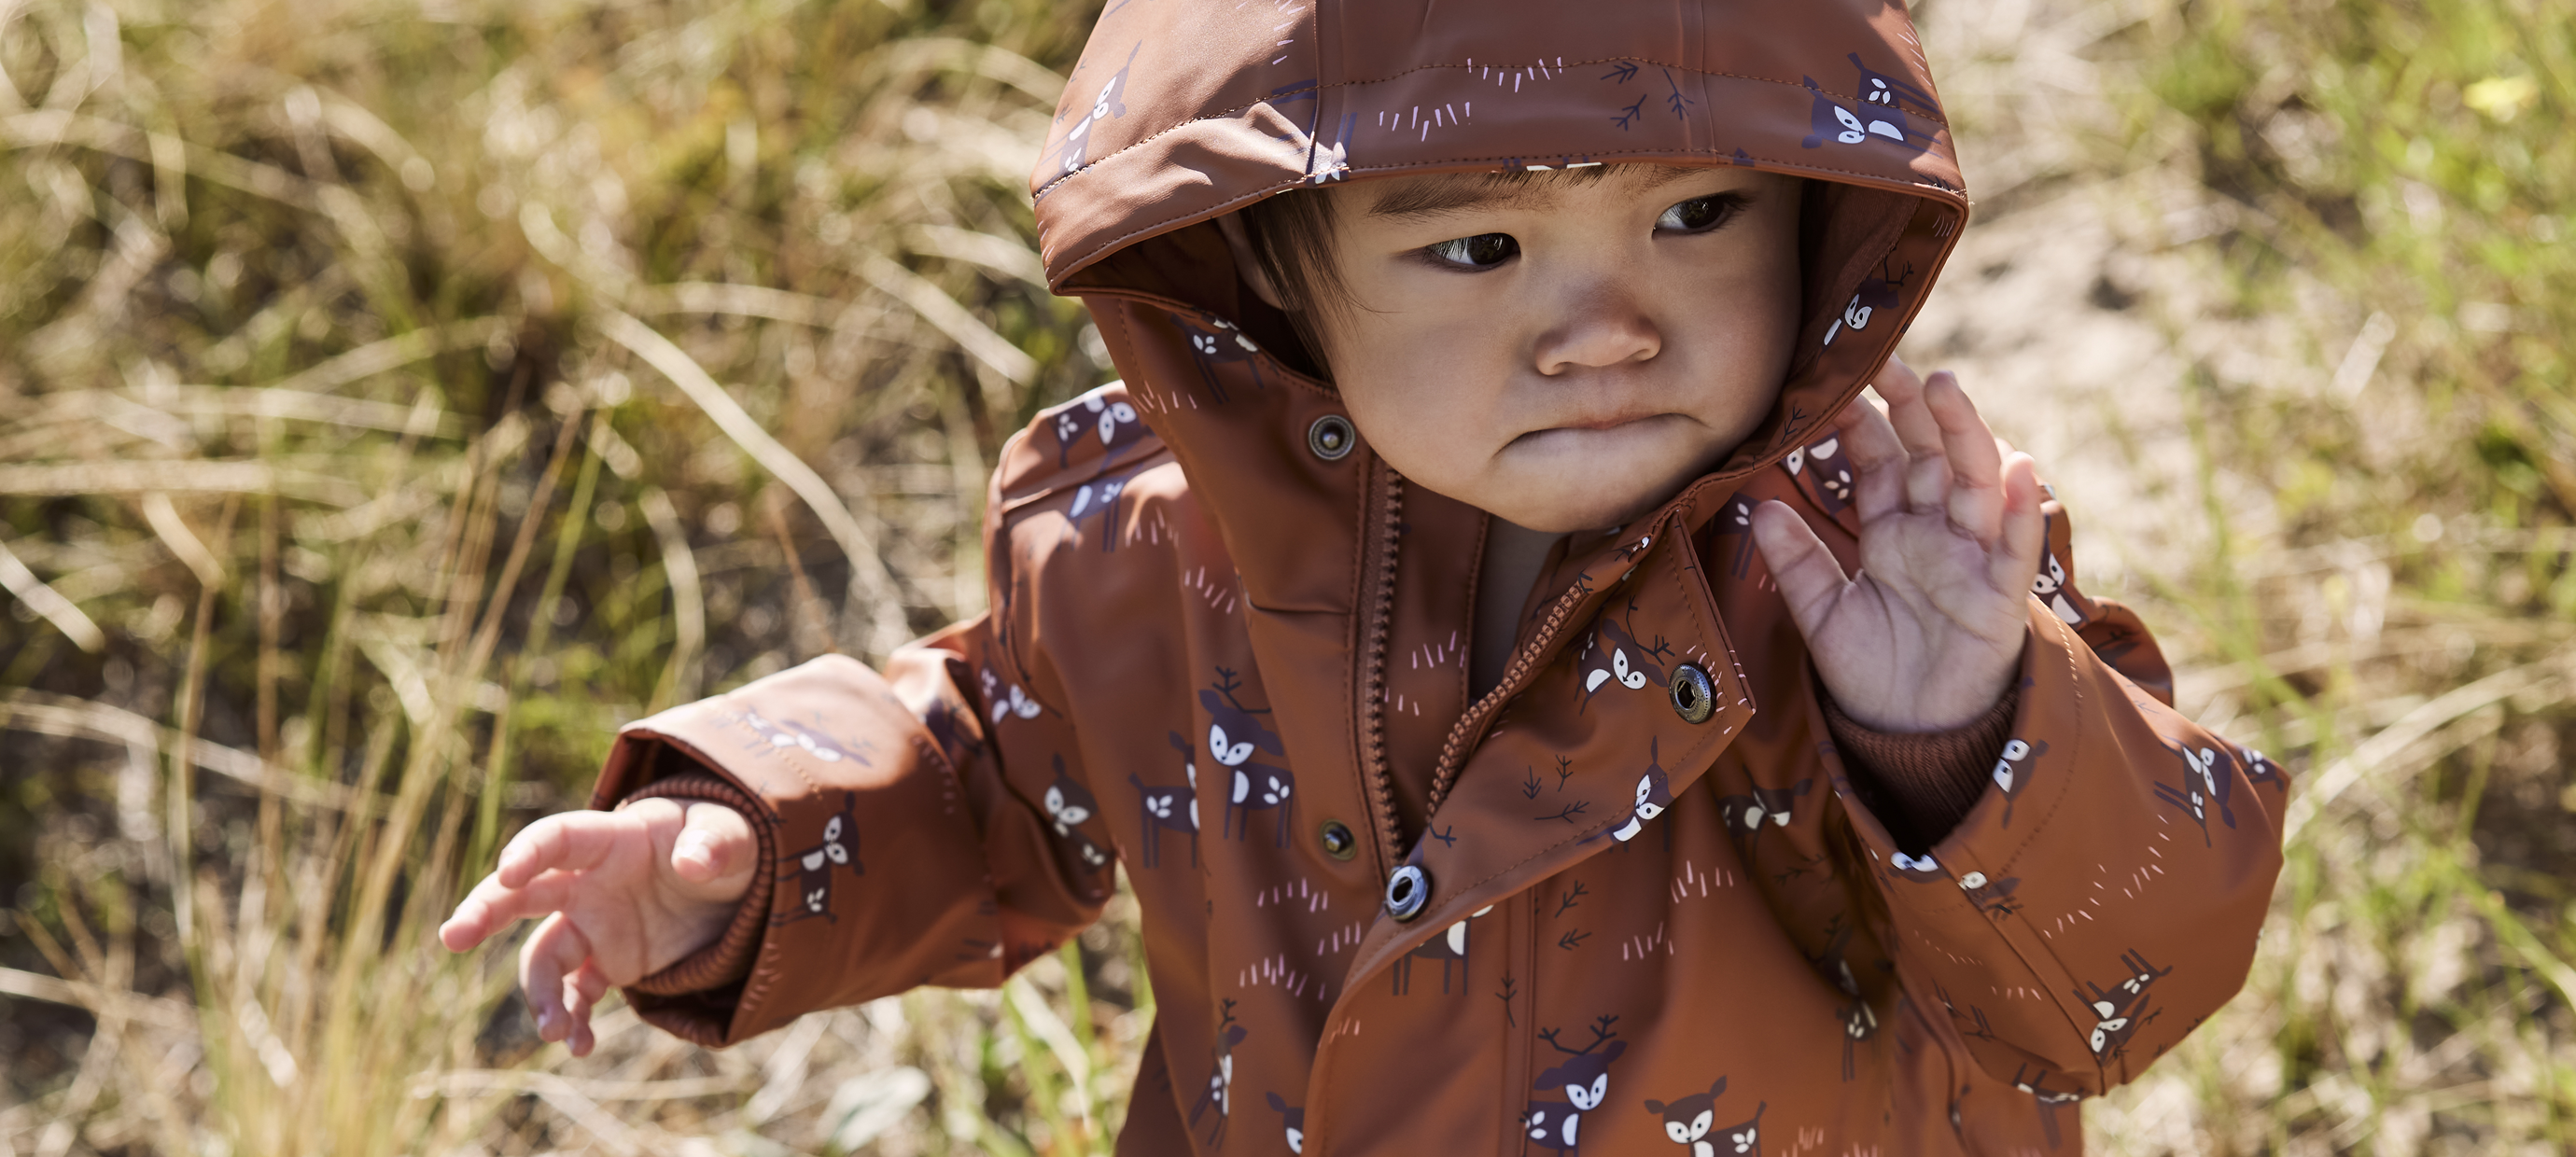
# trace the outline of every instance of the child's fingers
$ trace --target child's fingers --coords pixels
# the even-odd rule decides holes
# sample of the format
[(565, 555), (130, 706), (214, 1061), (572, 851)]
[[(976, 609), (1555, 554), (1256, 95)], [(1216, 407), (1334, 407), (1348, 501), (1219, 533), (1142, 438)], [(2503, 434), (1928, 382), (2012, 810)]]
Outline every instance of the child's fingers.
[(1768, 567), (1803, 635), (1813, 639), (1848, 580), (1839, 564), (1814, 531), (1796, 512), (1777, 500), (1764, 501), (1753, 513), (1753, 534)]
[(437, 932), (443, 945), (452, 951), (463, 952), (473, 948), (501, 928), (517, 920), (557, 912), (569, 902), (574, 878), (558, 872), (539, 876), (517, 887), (504, 884), (497, 872), (478, 883)]
[(1925, 387), (1926, 403), (1940, 427), (1951, 477), (1946, 500), (1951, 522), (1981, 542), (1991, 542), (1995, 537), (2004, 505), (2001, 483), (2002, 460), (1994, 436), (1955, 377), (1946, 371), (1935, 374)]
[(1918, 375), (1898, 359), (1891, 357), (1872, 384), (1872, 388), (1888, 404), (1887, 415), (1905, 450), (1918, 457), (1941, 454), (1943, 442), (1940, 426), (1924, 403), (1925, 384)]
[(547, 918), (523, 949), (520, 964), (520, 987), (535, 1017), (541, 1039), (550, 1042), (565, 1040), (572, 1030), (572, 1020), (565, 1002), (566, 978), (590, 956), (589, 943), (576, 926), (560, 912)]
[(592, 867), (613, 851), (619, 840), (630, 834), (631, 821), (615, 812), (577, 811), (546, 816), (530, 824), (504, 848), (495, 877), (506, 886), (517, 887), (549, 869), (579, 870)]
[(1854, 503), (1864, 525), (1901, 508), (1904, 496), (1905, 451), (1886, 415), (1865, 399), (1855, 399), (1837, 422), (1845, 454), (1852, 460), (1856, 474)]
[(2038, 481), (2035, 462), (2027, 453), (2014, 452), (2002, 463), (2000, 488), (2004, 503), (2001, 515), (2001, 541), (2004, 549), (1993, 556), (1992, 566), (1996, 568), (1990, 579), (2000, 591), (2028, 591), (2037, 576), (2040, 555), (2046, 549), (2046, 521), (2042, 510), (2043, 496)]
[(572, 1028), (566, 1042), (574, 1057), (586, 1056), (595, 1048), (596, 1040), (592, 1025), (592, 1011), (605, 992), (610, 983), (593, 959), (586, 961), (565, 979), (564, 987)]

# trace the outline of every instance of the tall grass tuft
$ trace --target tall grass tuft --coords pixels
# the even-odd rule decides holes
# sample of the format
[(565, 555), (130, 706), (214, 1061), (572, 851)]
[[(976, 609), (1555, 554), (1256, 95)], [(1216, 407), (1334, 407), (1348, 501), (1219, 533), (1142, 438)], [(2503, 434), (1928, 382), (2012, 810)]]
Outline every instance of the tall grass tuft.
[(312, 1154), (514, 1151), (585, 1144), (617, 1153), (844, 1149), (1106, 1151), (1134, 1062), (1141, 982), (1113, 924), (996, 997), (919, 994), (710, 1057), (607, 1015), (602, 1054), (579, 1064), (537, 1046), (513, 997), (508, 949), (450, 958), (427, 933), (520, 822), (573, 805), (620, 722), (835, 649), (867, 657), (982, 605), (977, 538), (986, 464), (1034, 410), (1102, 380), (1101, 357), (1075, 306), (1044, 293), (1023, 186), (1090, 11), (1000, 0), (960, 8), (906, 4), (74, 3), (0, 5), (0, 570), (15, 614), (0, 623), (0, 826), (11, 832), (0, 985), (10, 1001), (0, 1151)]

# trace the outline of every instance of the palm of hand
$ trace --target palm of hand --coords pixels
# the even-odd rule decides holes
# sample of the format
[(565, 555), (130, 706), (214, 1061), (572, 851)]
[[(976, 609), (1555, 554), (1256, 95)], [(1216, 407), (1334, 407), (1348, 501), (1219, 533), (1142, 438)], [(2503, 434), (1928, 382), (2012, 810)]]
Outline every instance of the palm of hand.
[(1928, 385), (1893, 358), (1874, 387), (1889, 404), (1888, 414), (1856, 402), (1837, 421), (1840, 436), (1857, 470), (1855, 502), (1861, 520), (1860, 573), (1848, 578), (1811, 528), (1783, 503), (1767, 503), (1755, 515), (1755, 536), (1806, 641), (1820, 678), (1844, 712), (1865, 726), (1891, 732), (1935, 732), (1960, 727), (1987, 711), (2003, 695), (2019, 663), (2027, 620), (2027, 599), (2045, 537), (2035, 470), (2027, 454), (2006, 454), (1953, 377), (1937, 373)]

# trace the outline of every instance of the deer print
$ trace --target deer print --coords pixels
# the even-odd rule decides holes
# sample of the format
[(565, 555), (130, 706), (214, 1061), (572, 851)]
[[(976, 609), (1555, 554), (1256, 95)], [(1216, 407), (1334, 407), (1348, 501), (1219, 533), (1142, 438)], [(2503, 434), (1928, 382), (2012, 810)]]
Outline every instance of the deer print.
[(1650, 738), (1650, 765), (1636, 785), (1634, 805), (1629, 820), (1609, 833), (1619, 842), (1624, 843), (1635, 837), (1645, 823), (1658, 817), (1672, 802), (1669, 776), (1659, 764), (1659, 739)]
[(1809, 793), (1813, 784), (1810, 778), (1800, 780), (1788, 788), (1756, 788), (1748, 795), (1729, 795), (1720, 799), (1721, 820), (1736, 846), (1739, 856), (1749, 861), (1761, 830), (1765, 825), (1785, 827), (1792, 821), (1794, 800)]
[(755, 711), (744, 711), (738, 718), (775, 749), (797, 749), (822, 762), (836, 763), (846, 759), (867, 765), (869, 761), (846, 749), (814, 729), (793, 721), (771, 721)]
[(2244, 747), (2239, 753), (2246, 779), (2250, 784), (2265, 785), (2286, 793), (2286, 775), (2259, 750)]
[[(1880, 315), (1893, 313), (1901, 305), (1904, 285), (1912, 274), (1910, 264), (1903, 273), (1889, 276), (1883, 265), (1879, 276), (1865, 278), (1859, 285), (1839, 316), (1831, 323), (1821, 343), (1828, 346), (1844, 332), (1865, 330)], [(1848, 501), (1849, 479), (1844, 479), (1844, 501)]]
[(782, 857), (782, 864), (792, 864), (797, 873), (797, 898), (793, 908), (772, 915), (771, 924), (778, 925), (818, 917), (837, 922), (831, 908), (832, 868), (845, 865), (853, 875), (864, 874), (856, 855), (855, 792), (845, 792), (842, 810), (825, 821), (820, 844)]
[(2067, 571), (2054, 550), (2044, 551), (2041, 567), (2032, 584), (2032, 592), (2061, 620), (2072, 626), (2081, 626), (2085, 621), (2086, 615), (2069, 601), (2067, 595), (2073, 591)]
[(1131, 50), (1128, 60), (1103, 86), (1090, 107), (1071, 126), (1057, 148), (1055, 171), (1059, 177), (1076, 172), (1088, 164), (1088, 148), (1092, 131), (1099, 122), (1115, 117), (1122, 118), (1127, 110), (1123, 100), (1129, 74), (1141, 45), (1140, 41)]
[(1128, 401), (1110, 401), (1104, 396), (1107, 386), (1082, 395), (1075, 403), (1069, 403), (1056, 415), (1051, 427), (1059, 445), (1059, 468), (1068, 467), (1072, 449), (1094, 434), (1105, 449), (1101, 460), (1104, 464), (1115, 459), (1123, 449), (1134, 443), (1148, 431), (1135, 408)]
[(1096, 871), (1107, 866), (1108, 856), (1077, 827), (1097, 815), (1097, 800), (1086, 787), (1068, 775), (1062, 756), (1053, 756), (1055, 777), (1043, 794), (1041, 802), (1060, 841), (1068, 845), (1087, 868)]
[(2171, 968), (2157, 970), (2140, 954), (2133, 950), (2123, 954), (2120, 961), (2129, 971), (2127, 976), (2107, 989), (2087, 981), (2085, 986), (2092, 991), (2089, 999), (2081, 991), (2077, 994), (2097, 1017), (2097, 1023), (2089, 1033), (2089, 1045), (2098, 1058), (2106, 1059), (2122, 1055), (2126, 1044), (2139, 1028), (2157, 1014), (2146, 1012), (2146, 993), (2155, 981), (2172, 972)]
[[(1605, 615), (1600, 621), (1585, 660), (1601, 665), (1590, 668), (1585, 677), (1585, 706), (1595, 693), (1611, 682), (1632, 691), (1664, 687), (1668, 676), (1654, 660), (1671, 658), (1673, 648), (1658, 635), (1652, 647), (1641, 645), (1621, 623)], [(1628, 610), (1633, 613), (1636, 606), (1631, 602)]]
[(1285, 1139), (1292, 1154), (1302, 1154), (1302, 1145), (1304, 1134), (1304, 1110), (1302, 1106), (1289, 1106), (1277, 1092), (1270, 1092), (1265, 1095), (1270, 1107), (1282, 1115)]
[[(1415, 959), (1439, 960), (1442, 972), (1441, 989), (1444, 996), (1451, 993), (1451, 968), (1455, 965), (1463, 982), (1465, 977), (1469, 943), (1468, 921), (1492, 911), (1489, 905), (1452, 924), (1444, 932), (1397, 959), (1390, 969), (1394, 996), (1409, 994), (1412, 964)], [(1458, 990), (1463, 994), (1465, 990), (1463, 983)]]
[(2206, 747), (2195, 749), (2186, 746), (2173, 749), (2187, 767), (2179, 788), (2159, 782), (2154, 785), (2155, 794), (2164, 802), (2189, 813), (2203, 832), (2205, 845), (2209, 846), (2208, 814), (2213, 804), (2227, 827), (2234, 828), (2236, 824), (2230, 801), (2234, 776), (2232, 763), (2222, 750)]
[(2044, 741), (2027, 741), (2017, 738), (2009, 740), (1989, 775), (2007, 802), (2001, 820), (2002, 826), (2009, 827), (2014, 803), (2027, 786), (2038, 758), (2047, 752), (2048, 744)]
[(1251, 373), (1256, 389), (1262, 386), (1259, 367), (1260, 347), (1227, 320), (1208, 315), (1192, 318), (1177, 314), (1167, 314), (1186, 338), (1204, 383), (1217, 404), (1224, 404), (1228, 399), (1217, 367), (1238, 363), (1244, 364)]
[(1783, 467), (1819, 505), (1828, 514), (1838, 514), (1851, 505), (1854, 493), (1853, 466), (1836, 435), (1811, 445), (1792, 450), (1783, 461)]
[(991, 722), (998, 724), (1008, 717), (1035, 718), (1043, 711), (1043, 706), (1028, 695), (1022, 687), (1016, 684), (1005, 685), (999, 675), (988, 665), (981, 672), (981, 683), (985, 699), (990, 706)]
[(1140, 826), (1143, 833), (1143, 866), (1151, 869), (1159, 864), (1161, 832), (1165, 829), (1181, 831), (1189, 837), (1191, 862), (1194, 867), (1198, 860), (1199, 813), (1195, 777), (1194, 751), (1189, 742), (1177, 733), (1167, 733), (1170, 744), (1182, 754), (1188, 786), (1177, 788), (1148, 786), (1133, 772), (1128, 776), (1140, 794)]
[(1207, 1110), (1214, 1109), (1216, 1116), (1206, 1143), (1211, 1148), (1221, 1147), (1230, 1114), (1230, 1095), (1233, 1072), (1233, 1049), (1248, 1035), (1246, 1029), (1235, 1021), (1232, 1010), (1237, 1001), (1224, 999), (1221, 1006), (1221, 1019), (1212, 1048), (1213, 1060), (1207, 1084), (1189, 1115), (1189, 1126), (1194, 1130)]
[[(1759, 1102), (1752, 1118), (1733, 1125), (1720, 1127), (1716, 1130), (1717, 1140), (1715, 1151), (1720, 1154), (1746, 1155), (1746, 1157), (1759, 1157), (1760, 1151), (1759, 1121), (1767, 1107), (1767, 1101)], [(1700, 1157), (1696, 1149), (1692, 1157)]]
[(1691, 1147), (1692, 1157), (1714, 1157), (1717, 1148), (1706, 1139), (1714, 1125), (1714, 1101), (1724, 1093), (1727, 1081), (1722, 1075), (1707, 1090), (1669, 1103), (1653, 1099), (1644, 1101), (1646, 1111), (1662, 1116), (1666, 1136), (1675, 1143)]
[(1594, 1039), (1580, 1050), (1566, 1047), (1558, 1039), (1559, 1029), (1544, 1030), (1537, 1035), (1567, 1059), (1542, 1073), (1533, 1086), (1539, 1090), (1563, 1089), (1563, 1099), (1534, 1098), (1523, 1116), (1523, 1129), (1535, 1146), (1572, 1156), (1579, 1153), (1579, 1134), (1583, 1115), (1600, 1107), (1607, 1098), (1609, 1066), (1625, 1051), (1626, 1042), (1614, 1039), (1616, 1016), (1602, 1016), (1590, 1027)]
[(1101, 548), (1102, 552), (1114, 552), (1117, 543), (1118, 505), (1128, 479), (1124, 476), (1097, 480), (1080, 486), (1066, 514), (1076, 540), (1085, 530), (1085, 523), (1096, 517), (1102, 520)]
[(1801, 78), (1813, 96), (1810, 134), (1801, 142), (1804, 148), (1818, 148), (1828, 141), (1847, 146), (1883, 141), (1912, 153), (1923, 153), (1935, 140), (1934, 134), (1915, 128), (1901, 106), (1911, 103), (1920, 113), (1937, 115), (1937, 107), (1929, 94), (1891, 74), (1882, 73), (1867, 67), (1856, 53), (1847, 56), (1859, 73), (1860, 100), (1855, 107), (1844, 105), (1829, 97), (1812, 77)]
[(1225, 769), (1221, 836), (1242, 839), (1249, 829), (1250, 813), (1257, 810), (1278, 811), (1275, 846), (1285, 847), (1293, 811), (1294, 776), (1289, 770), (1253, 761), (1254, 750), (1284, 756), (1284, 747), (1278, 735), (1268, 730), (1259, 717), (1269, 712), (1244, 707), (1234, 694), (1240, 685), (1234, 672), (1220, 667), (1218, 684), (1200, 692), (1201, 704), (1212, 716), (1208, 742), (1213, 759)]

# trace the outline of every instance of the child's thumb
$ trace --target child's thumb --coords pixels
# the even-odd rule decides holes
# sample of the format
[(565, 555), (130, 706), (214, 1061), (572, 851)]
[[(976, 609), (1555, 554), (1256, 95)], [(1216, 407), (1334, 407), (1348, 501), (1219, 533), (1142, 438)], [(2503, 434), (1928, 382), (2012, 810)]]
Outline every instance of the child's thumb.
[(740, 813), (721, 804), (693, 800), (686, 808), (682, 830), (674, 842), (671, 857), (672, 870), (682, 879), (697, 884), (716, 883), (734, 875), (748, 877), (757, 848), (748, 823)]

